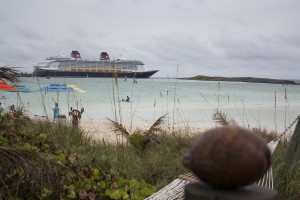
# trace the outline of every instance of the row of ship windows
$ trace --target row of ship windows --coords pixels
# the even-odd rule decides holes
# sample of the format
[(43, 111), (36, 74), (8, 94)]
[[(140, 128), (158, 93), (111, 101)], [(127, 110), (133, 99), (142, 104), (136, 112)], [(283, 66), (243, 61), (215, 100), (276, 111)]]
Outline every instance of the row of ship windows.
[[(106, 69), (112, 69), (112, 65), (102, 65), (104, 64), (95, 65), (95, 63), (79, 63), (75, 65), (72, 65), (68, 63), (63, 64), (63, 63), (52, 63), (49, 67), (53, 68), (51, 67), (57, 68), (55, 67), (68, 69), (71, 68), (89, 68)], [(115, 69), (124, 70), (138, 70), (138, 66), (136, 65), (117, 64), (116, 64), (115, 67)]]

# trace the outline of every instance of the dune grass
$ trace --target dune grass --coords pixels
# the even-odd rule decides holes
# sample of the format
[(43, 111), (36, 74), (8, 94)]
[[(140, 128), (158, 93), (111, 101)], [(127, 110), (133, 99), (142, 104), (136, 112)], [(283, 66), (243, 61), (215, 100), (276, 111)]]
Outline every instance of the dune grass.
[(284, 163), (284, 158), (286, 149), (286, 145), (284, 141), (280, 142), (272, 157), (272, 163), (274, 178), (275, 189), (279, 191), (280, 199), (295, 200), (296, 200), (300, 199), (300, 189), (299, 191), (300, 183), (300, 163), (297, 164), (292, 172), (291, 171), (290, 172), (288, 168)]
[[(143, 179), (152, 184), (157, 186), (158, 189), (163, 187), (168, 184), (173, 180), (178, 177), (178, 175), (187, 173), (189, 171), (183, 167), (182, 162), (183, 156), (194, 140), (198, 136), (183, 132), (177, 132), (173, 133), (164, 133), (160, 134), (158, 139), (160, 143), (150, 147), (142, 155), (133, 147), (127, 144), (120, 145), (116, 146), (107, 144), (103, 145), (103, 142), (96, 143), (94, 156), (100, 155), (96, 151), (102, 152), (102, 155), (111, 163), (116, 166), (122, 166), (127, 171), (127, 175), (139, 179)], [(281, 199), (286, 199), (293, 200), (300, 199), (300, 193), (299, 189), (300, 181), (300, 164), (298, 164), (293, 172), (289, 172), (284, 163), (284, 156), (287, 145), (287, 141), (281, 141), (278, 146), (272, 157), (272, 164), (275, 188), (279, 193)], [(276, 133), (272, 131), (271, 132), (264, 129), (253, 129), (252, 131), (262, 137), (268, 142), (277, 137)]]
[(187, 171), (182, 165), (182, 159), (190, 144), (196, 136), (182, 132), (170, 133), (164, 132), (158, 135), (159, 144), (154, 144), (148, 147), (145, 151), (141, 152), (129, 143), (127, 142), (115, 144), (109, 143), (101, 140), (96, 141), (82, 130), (68, 126), (46, 123), (48, 122), (37, 123), (36, 125), (40, 132), (46, 132), (49, 137), (59, 149), (77, 154), (80, 158), (80, 164), (83, 166), (93, 163), (92, 165), (103, 166), (107, 163), (116, 168), (120, 167), (126, 171), (126, 175), (131, 178), (142, 179), (149, 183), (153, 184), (160, 188), (171, 182), (173, 179), (177, 178), (179, 174), (187, 173)]
[[(154, 185), (159, 189), (165, 186), (178, 177), (178, 175), (187, 173), (189, 171), (182, 166), (182, 158), (192, 142), (198, 136), (183, 132), (168, 133), (164, 132), (158, 135), (159, 144), (154, 144), (141, 153), (141, 152), (128, 143), (113, 144), (102, 141), (95, 141), (81, 130), (63, 126), (53, 126), (52, 131), (48, 131), (48, 135), (53, 140), (55, 144), (66, 150), (71, 150), (81, 156), (81, 163), (84, 165), (91, 163), (98, 166), (103, 166), (108, 163), (115, 167), (120, 167), (126, 171), (126, 175), (131, 178), (142, 179)], [(291, 176), (284, 164), (283, 159), (286, 147), (285, 142), (280, 142), (276, 150), (272, 156), (272, 164), (274, 179), (275, 189), (279, 191), (280, 199), (300, 199), (299, 187), (300, 181), (300, 166), (297, 167)], [(276, 133), (265, 130), (257, 129), (253, 129), (254, 132), (264, 138), (268, 142), (276, 137)]]

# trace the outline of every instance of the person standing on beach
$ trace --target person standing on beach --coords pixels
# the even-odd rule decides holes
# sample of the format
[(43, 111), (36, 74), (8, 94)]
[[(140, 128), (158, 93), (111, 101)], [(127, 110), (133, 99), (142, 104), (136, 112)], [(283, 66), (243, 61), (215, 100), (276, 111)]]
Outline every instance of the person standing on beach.
[(59, 110), (58, 103), (55, 102), (55, 107), (53, 108), (53, 112), (54, 122), (57, 118), (58, 120)]

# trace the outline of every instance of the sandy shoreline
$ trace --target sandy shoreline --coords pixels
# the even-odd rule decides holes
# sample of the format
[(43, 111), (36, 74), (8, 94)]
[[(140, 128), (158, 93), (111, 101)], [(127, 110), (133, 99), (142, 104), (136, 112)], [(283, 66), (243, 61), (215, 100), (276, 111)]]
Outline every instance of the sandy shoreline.
[(118, 134), (113, 132), (108, 122), (90, 121), (80, 121), (79, 125), (81, 129), (82, 129), (90, 136), (94, 139), (98, 140), (102, 140), (110, 142), (114, 142), (117, 141), (118, 137)]
[[(122, 141), (122, 135), (121, 135), (113, 130), (111, 125), (109, 121), (95, 121), (91, 120), (89, 121), (83, 120), (79, 122), (79, 127), (95, 140), (100, 140), (111, 143), (115, 143), (117, 141)], [(161, 124), (163, 125), (160, 127), (168, 133), (170, 133), (173, 131), (182, 131), (182, 133), (187, 134), (200, 134), (209, 129), (211, 128), (206, 128), (184, 127), (176, 126), (175, 125), (174, 130), (172, 125)], [(145, 130), (149, 129), (152, 124), (147, 125), (143, 124), (135, 124), (132, 128), (132, 130), (130, 130), (130, 126), (126, 124), (123, 124), (127, 130), (131, 133), (136, 129)], [(287, 132), (284, 138), (289, 141), (292, 135), (292, 133), (291, 132)], [(61, 121), (61, 123), (66, 123), (71, 125), (71, 121), (69, 120), (67, 121)], [(31, 118), (34, 120), (44, 120), (47, 118)]]
[[(80, 121), (80, 122), (79, 126), (86, 132), (95, 139), (98, 140), (103, 140), (109, 142), (114, 142), (121, 138), (120, 134), (117, 133), (113, 131), (109, 122), (107, 121), (99, 122), (101, 121)], [(204, 129), (198, 128), (192, 128), (190, 127), (187, 129), (183, 127), (177, 127), (173, 130), (188, 130), (187, 133), (199, 133), (204, 131)], [(132, 131), (128, 132), (132, 132), (137, 129), (146, 130), (152, 125), (147, 126), (140, 124), (139, 124), (132, 127)], [(163, 125), (161, 129), (172, 131), (172, 127), (168, 127)], [(130, 131), (130, 127), (125, 125), (126, 129)]]
[[(109, 121), (108, 120), (104, 121), (97, 121), (89, 120), (91, 121), (81, 120), (79, 123), (79, 127), (87, 133), (87, 135), (92, 137), (93, 139), (98, 140), (102, 140), (106, 142), (115, 142), (123, 138), (122, 137), (119, 133), (118, 133), (113, 130), (111, 125)], [(195, 134), (204, 132), (207, 129), (201, 128), (177, 126), (172, 127), (174, 126), (171, 125), (163, 124), (162, 123), (161, 128), (167, 132), (177, 131), (181, 131), (185, 133), (186, 134)], [(123, 126), (131, 133), (135, 131), (133, 130), (139, 129), (143, 131), (144, 130), (148, 130), (151, 126), (153, 124), (134, 124), (131, 129), (129, 124), (124, 123)], [(60, 123), (65, 123), (70, 125), (72, 124), (70, 119), (69, 119), (63, 118), (65, 119), (60, 119)], [(37, 121), (41, 120), (43, 121), (48, 119), (44, 117), (35, 117), (30, 119)], [(49, 119), (47, 120), (53, 121), (53, 119)]]
[[(80, 121), (80, 122), (79, 126), (90, 136), (94, 139), (97, 140), (102, 140), (108, 142), (114, 142), (122, 140), (122, 136), (114, 131), (111, 127), (110, 123), (107, 121)], [(181, 131), (186, 134), (200, 134), (209, 129), (202, 128), (186, 127), (174, 127), (174, 132), (175, 131)], [(133, 130), (128, 132), (132, 133), (135, 129), (147, 130), (151, 125), (146, 126), (142, 124), (137, 124), (131, 129)], [(172, 126), (162, 125), (161, 128), (170, 134), (173, 130)], [(290, 140), (292, 133), (288, 132), (284, 137), (286, 140)], [(129, 125), (128, 127), (125, 123), (126, 130), (130, 130)]]

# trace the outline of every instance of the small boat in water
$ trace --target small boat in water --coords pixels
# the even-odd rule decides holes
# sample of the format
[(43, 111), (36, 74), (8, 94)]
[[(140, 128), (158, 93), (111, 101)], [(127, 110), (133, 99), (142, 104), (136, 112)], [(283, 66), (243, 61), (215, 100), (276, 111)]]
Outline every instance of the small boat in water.
[(109, 78), (113, 77), (132, 78), (149, 78), (160, 70), (146, 70), (143, 62), (136, 60), (129, 60), (122, 58), (114, 60), (110, 60), (109, 55), (105, 52), (101, 52), (100, 59), (95, 60), (89, 59), (81, 59), (80, 53), (77, 51), (72, 51), (70, 56), (65, 56), (61, 54), (57, 56), (51, 57), (46, 58), (44, 61), (39, 63), (34, 66), (33, 76), (50, 78), (51, 77), (92, 77), (105, 77)]

